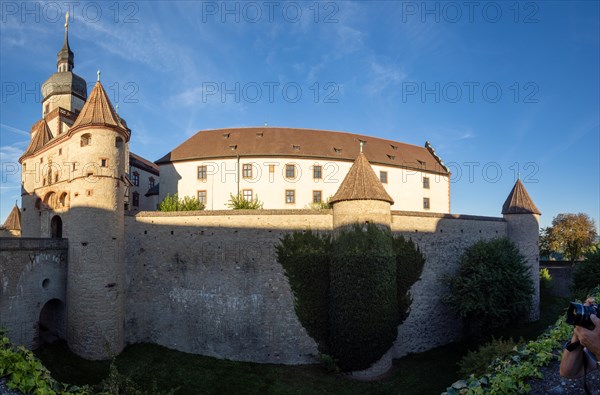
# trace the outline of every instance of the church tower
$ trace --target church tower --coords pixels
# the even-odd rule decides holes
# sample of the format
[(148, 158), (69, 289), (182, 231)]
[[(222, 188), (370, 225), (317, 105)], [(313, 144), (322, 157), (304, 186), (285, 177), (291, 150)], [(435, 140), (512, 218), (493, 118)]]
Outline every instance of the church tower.
[(518, 179), (502, 207), (502, 213), (504, 218), (507, 223), (507, 236), (519, 249), (522, 255), (524, 256), (529, 267), (534, 289), (534, 293), (529, 320), (534, 321), (539, 320), (539, 303), (540, 299), (539, 280), (539, 217), (541, 213), (532, 200), (520, 179)]
[(20, 160), (22, 164), (22, 235), (28, 237), (46, 237), (69, 238), (69, 258), (66, 299), (67, 319), (67, 342), (73, 352), (86, 359), (106, 359), (119, 353), (124, 347), (125, 296), (124, 217), (126, 174), (128, 167), (130, 130), (114, 109), (100, 81), (100, 76), (88, 98), (85, 80), (73, 73), (74, 55), (68, 44), (68, 15), (63, 46), (58, 54), (57, 71), (43, 85), (42, 118), (34, 124), (31, 130), (31, 142)]

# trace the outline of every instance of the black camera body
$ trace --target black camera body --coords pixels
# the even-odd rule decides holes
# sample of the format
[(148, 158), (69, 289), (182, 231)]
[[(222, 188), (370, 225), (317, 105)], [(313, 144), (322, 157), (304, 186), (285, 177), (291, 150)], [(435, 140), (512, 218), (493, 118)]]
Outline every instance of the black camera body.
[(594, 304), (587, 306), (583, 304), (574, 302), (570, 302), (567, 310), (567, 314), (566, 323), (583, 327), (590, 330), (594, 330), (595, 326), (592, 322), (590, 317), (593, 313), (598, 317), (598, 305)]

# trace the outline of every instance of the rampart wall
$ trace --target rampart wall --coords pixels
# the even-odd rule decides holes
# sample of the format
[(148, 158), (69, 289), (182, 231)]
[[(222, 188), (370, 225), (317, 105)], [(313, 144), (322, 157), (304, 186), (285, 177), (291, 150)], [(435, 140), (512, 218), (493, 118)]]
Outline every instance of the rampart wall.
[(331, 210), (295, 210), (233, 211), (229, 210), (182, 214), (147, 212), (126, 218), (127, 302), (127, 342), (152, 342), (183, 351), (236, 360), (293, 364), (314, 362), (313, 356), (317, 354), (316, 344), (308, 335), (296, 317), (292, 293), (282, 268), (277, 262), (275, 248), (283, 234), (294, 230), (311, 229), (317, 231), (330, 231), (332, 222)]
[[(9, 338), (15, 343), (31, 348), (36, 347), (39, 335), (39, 322), (41, 318), (53, 321), (49, 325), (58, 336), (66, 337), (66, 323), (63, 306), (65, 302), (68, 247), (68, 239), (0, 238), (0, 327), (7, 329)], [(51, 302), (52, 309), (47, 310), (50, 317), (42, 317), (42, 311), (47, 303)]]
[(412, 303), (409, 316), (399, 328), (398, 336), (394, 346), (394, 357), (398, 358), (409, 353), (420, 352), (457, 340), (461, 332), (461, 322), (441, 300), (448, 292), (448, 288), (444, 281), (445, 277), (456, 274), (459, 266), (459, 258), (465, 249), (481, 239), (486, 240), (506, 236), (507, 223), (501, 218), (460, 215), (392, 211), (392, 231), (411, 239), (417, 244), (426, 259), (421, 278), (411, 289)]

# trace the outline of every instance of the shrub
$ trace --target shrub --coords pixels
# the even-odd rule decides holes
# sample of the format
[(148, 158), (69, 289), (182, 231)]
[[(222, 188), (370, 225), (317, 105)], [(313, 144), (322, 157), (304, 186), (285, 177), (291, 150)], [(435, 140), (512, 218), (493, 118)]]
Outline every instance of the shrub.
[(573, 275), (573, 290), (583, 298), (589, 294), (590, 290), (600, 285), (600, 250), (593, 250), (585, 255), (585, 259), (576, 265)]
[(397, 298), (399, 317), (399, 324), (405, 320), (409, 313), (410, 306), (412, 302), (409, 291), (412, 286), (420, 277), (425, 263), (425, 259), (420, 250), (409, 238), (408, 242), (402, 235), (393, 238), (393, 249), (396, 256), (397, 284)]
[(15, 389), (25, 394), (31, 393), (52, 395), (59, 394), (84, 394), (89, 393), (89, 388), (72, 386), (60, 383), (51, 377), (50, 373), (35, 356), (31, 351), (21, 347), (16, 347), (10, 343), (3, 330), (0, 330), (0, 377), (7, 377), (6, 385), (10, 389)]
[(346, 371), (363, 369), (379, 359), (391, 346), (397, 335), (397, 327), (407, 315), (411, 302), (408, 291), (421, 274), (425, 259), (413, 242), (400, 236), (392, 239), (391, 234), (373, 225), (362, 228), (358, 226), (343, 232), (334, 240), (326, 235), (298, 231), (284, 236), (277, 248), (277, 259), (284, 269), (295, 298), (295, 311), (301, 323), (318, 344), (322, 363), (332, 372), (339, 367)]
[(398, 314), (396, 281), (396, 264), (392, 246), (392, 238), (390, 232), (379, 229), (376, 225), (370, 224), (364, 229), (356, 224), (352, 229), (341, 231), (333, 241), (332, 249), (333, 253), (330, 269), (330, 300), (329, 309), (330, 331), (330, 347), (333, 358), (338, 359), (342, 370), (349, 371), (365, 369), (378, 360), (392, 345), (397, 335)]
[(177, 192), (173, 195), (168, 194), (159, 205), (158, 208), (159, 211), (190, 211), (203, 210), (206, 206), (198, 200), (198, 198), (187, 196), (179, 198)]
[(471, 351), (460, 360), (459, 365), (460, 369), (459, 374), (466, 377), (471, 374), (482, 375), (494, 360), (500, 357), (504, 357), (513, 352), (513, 350), (517, 344), (512, 339), (506, 340), (493, 338), (490, 342), (480, 346), (476, 351)]
[(242, 192), (236, 195), (230, 194), (230, 198), (227, 204), (228, 207), (234, 209), (262, 209), (263, 203), (258, 200), (258, 195), (251, 200), (247, 200), (243, 197)]
[(463, 319), (468, 329), (473, 330), (479, 329), (484, 333), (494, 328), (501, 327), (528, 317), (534, 290), (525, 260), (513, 243), (505, 238), (501, 238), (488, 241), (479, 241), (467, 249), (461, 257), (458, 275), (448, 279), (451, 290), (445, 300)]
[(551, 288), (551, 284), (552, 278), (548, 269), (546, 268), (541, 268), (539, 274), (540, 284), (540, 288), (545, 289), (549, 289)]
[(318, 344), (321, 352), (327, 352), (328, 330), (329, 274), (329, 265), (331, 246), (331, 240), (329, 236), (320, 236), (310, 231), (296, 232), (284, 236), (276, 250), (278, 261), (283, 267), (295, 297), (295, 312), (308, 333)]

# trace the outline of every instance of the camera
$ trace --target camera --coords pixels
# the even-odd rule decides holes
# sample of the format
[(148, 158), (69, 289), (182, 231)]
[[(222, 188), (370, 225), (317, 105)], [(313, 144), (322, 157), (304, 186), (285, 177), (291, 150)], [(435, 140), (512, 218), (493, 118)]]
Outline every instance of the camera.
[(590, 318), (590, 314), (594, 314), (598, 316), (598, 305), (594, 304), (587, 306), (583, 304), (574, 302), (570, 302), (567, 310), (567, 314), (566, 323), (573, 325), (581, 326), (592, 331), (595, 327)]

